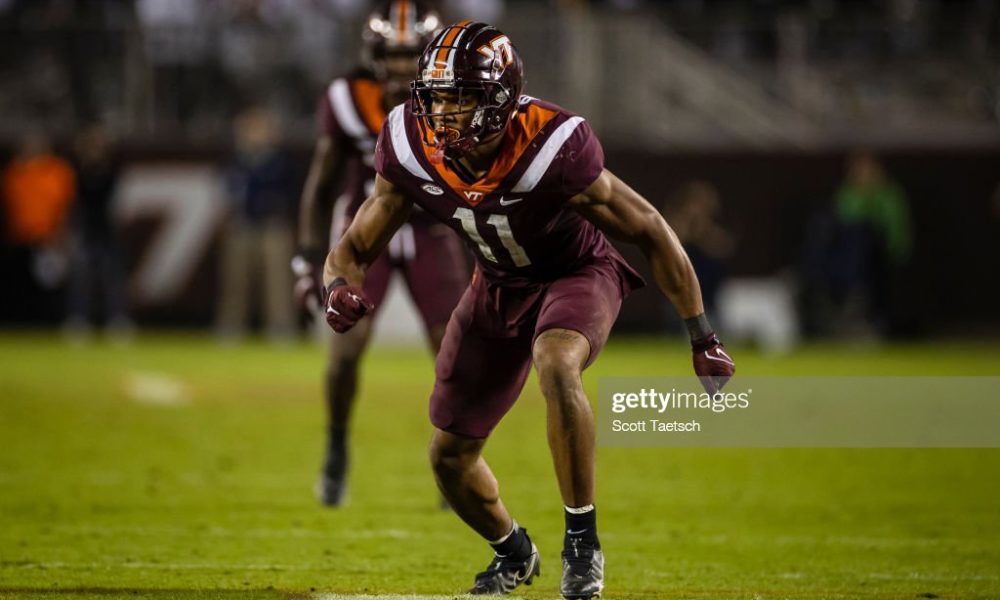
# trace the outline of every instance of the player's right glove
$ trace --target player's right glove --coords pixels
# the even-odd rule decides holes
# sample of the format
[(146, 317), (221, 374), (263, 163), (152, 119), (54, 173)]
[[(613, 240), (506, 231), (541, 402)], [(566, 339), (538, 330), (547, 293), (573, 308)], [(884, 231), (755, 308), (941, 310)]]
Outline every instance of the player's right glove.
[(706, 337), (692, 340), (693, 362), (695, 372), (707, 392), (713, 394), (721, 390), (735, 372), (735, 364), (733, 360), (727, 353), (718, 336), (713, 332)]
[(361, 289), (348, 285), (343, 278), (337, 277), (326, 290), (325, 314), (327, 322), (333, 330), (339, 333), (344, 333), (353, 327), (360, 319), (374, 310), (374, 304), (367, 299)]

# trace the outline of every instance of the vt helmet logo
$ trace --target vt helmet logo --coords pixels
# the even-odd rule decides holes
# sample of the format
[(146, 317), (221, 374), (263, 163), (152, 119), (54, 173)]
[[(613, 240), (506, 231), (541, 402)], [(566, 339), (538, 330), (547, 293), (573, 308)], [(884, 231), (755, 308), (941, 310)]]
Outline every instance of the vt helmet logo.
[(513, 48), (509, 38), (505, 35), (500, 35), (492, 40), (486, 45), (479, 47), (477, 51), (495, 62), (499, 61), (499, 67), (502, 68), (510, 65), (513, 61)]

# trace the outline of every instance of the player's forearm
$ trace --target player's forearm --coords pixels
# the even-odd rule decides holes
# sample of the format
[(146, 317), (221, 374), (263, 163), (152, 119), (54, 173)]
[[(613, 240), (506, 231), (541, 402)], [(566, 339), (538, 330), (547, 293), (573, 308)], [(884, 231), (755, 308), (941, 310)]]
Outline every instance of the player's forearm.
[(324, 268), (323, 281), (324, 286), (329, 286), (336, 278), (342, 278), (350, 285), (359, 287), (363, 284), (366, 272), (371, 261), (364, 261), (364, 253), (358, 250), (349, 229), (327, 256)]
[(300, 204), (298, 235), (300, 247), (325, 251), (328, 244), (333, 211), (335, 188), (342, 179), (346, 165), (342, 149), (327, 137), (321, 137), (317, 142), (304, 186)]
[(331, 183), (331, 178), (320, 173), (315, 173), (311, 171), (305, 183), (300, 205), (298, 228), (298, 244), (300, 248), (317, 249), (325, 249), (328, 242), (329, 230), (332, 218)]
[(370, 266), (381, 254), (396, 231), (408, 216), (408, 209), (395, 214), (387, 210), (382, 203), (370, 199), (360, 209), (347, 230), (328, 256), (324, 272), (324, 286), (328, 284), (338, 277), (342, 277), (350, 285), (360, 287), (363, 283), (365, 274)]
[(661, 291), (670, 301), (681, 318), (688, 319), (703, 314), (704, 310), (698, 278), (688, 257), (676, 236), (666, 223), (662, 221), (654, 223), (640, 237), (638, 245), (647, 256), (657, 284)]

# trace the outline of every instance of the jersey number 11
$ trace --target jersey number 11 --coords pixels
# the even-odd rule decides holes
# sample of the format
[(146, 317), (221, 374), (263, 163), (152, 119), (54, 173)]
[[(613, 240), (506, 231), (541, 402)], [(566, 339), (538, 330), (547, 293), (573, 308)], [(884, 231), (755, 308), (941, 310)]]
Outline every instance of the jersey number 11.
[[(501, 214), (490, 214), (487, 220), (488, 224), (494, 227), (501, 242), (510, 255), (516, 267), (527, 267), (531, 262), (522, 246), (520, 246), (514, 238), (507, 215)], [(478, 231), (474, 213), (470, 208), (458, 207), (452, 217), (460, 221), (463, 229), (470, 239), (477, 244), (482, 255), (487, 259), (493, 262), (498, 262), (492, 248), (486, 243)]]

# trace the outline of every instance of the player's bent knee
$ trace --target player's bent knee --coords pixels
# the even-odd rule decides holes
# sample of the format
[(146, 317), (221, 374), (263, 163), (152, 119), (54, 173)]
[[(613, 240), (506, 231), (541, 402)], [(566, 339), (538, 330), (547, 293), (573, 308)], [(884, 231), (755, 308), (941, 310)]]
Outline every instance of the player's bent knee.
[(549, 329), (538, 335), (533, 344), (532, 351), (533, 362), (539, 371), (566, 368), (582, 372), (583, 367), (590, 355), (590, 342), (583, 334), (576, 331), (565, 329)]
[(535, 361), (540, 387), (547, 401), (566, 401), (578, 397), (577, 392), (582, 390), (581, 368), (578, 361), (571, 356), (556, 354), (548, 354)]
[(550, 364), (543, 366), (539, 365), (538, 370), (539, 383), (543, 394), (547, 401), (569, 401), (578, 397), (577, 392), (582, 390), (582, 384), (580, 370), (577, 366), (569, 364)]
[(432, 447), (430, 454), (431, 466), (433, 471), (439, 478), (447, 480), (457, 477), (463, 470), (463, 466), (464, 462), (460, 456), (439, 451)]
[(442, 477), (459, 474), (471, 467), (478, 459), (482, 445), (480, 440), (463, 439), (457, 436), (438, 431), (432, 439), (428, 449), (431, 466), (435, 473)]

